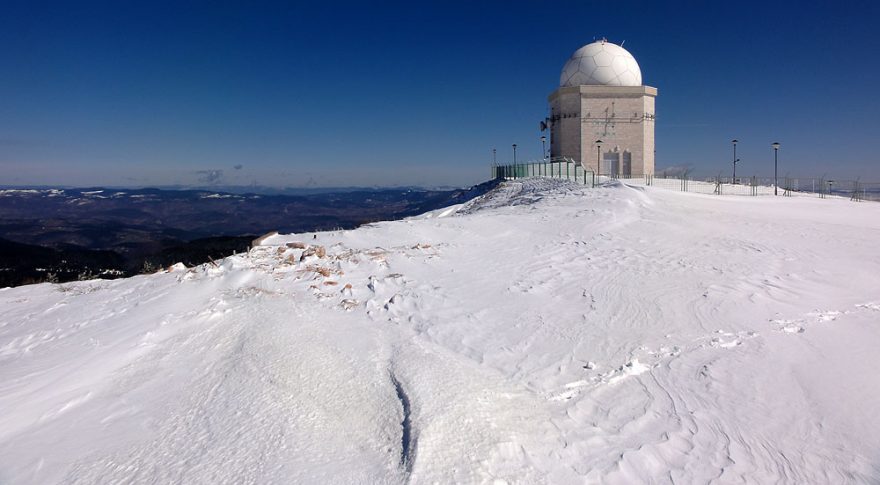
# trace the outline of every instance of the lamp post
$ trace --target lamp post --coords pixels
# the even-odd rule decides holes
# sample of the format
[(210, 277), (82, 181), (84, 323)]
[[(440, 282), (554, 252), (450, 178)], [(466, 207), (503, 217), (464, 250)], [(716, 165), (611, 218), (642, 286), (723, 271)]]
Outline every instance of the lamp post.
[(780, 146), (779, 142), (775, 142), (771, 145), (774, 150), (774, 195), (778, 195), (778, 150)]
[(602, 143), (604, 142), (600, 139), (595, 142), (595, 143), (597, 147), (597, 172), (600, 176), (601, 174), (600, 157)]
[(736, 154), (736, 147), (738, 142), (737, 138), (732, 140), (733, 150), (733, 178), (732, 183), (736, 184), (736, 165), (739, 160), (737, 159)]
[(496, 163), (496, 150), (494, 147), (492, 150), (493, 161), (493, 165), (497, 164)]
[(544, 136), (542, 135), (540, 139), (541, 139), (542, 145), (542, 159), (546, 159), (546, 146), (545, 148), (546, 140), (546, 136)]
[(517, 144), (512, 144), (513, 152), (513, 163), (516, 164), (516, 152)]

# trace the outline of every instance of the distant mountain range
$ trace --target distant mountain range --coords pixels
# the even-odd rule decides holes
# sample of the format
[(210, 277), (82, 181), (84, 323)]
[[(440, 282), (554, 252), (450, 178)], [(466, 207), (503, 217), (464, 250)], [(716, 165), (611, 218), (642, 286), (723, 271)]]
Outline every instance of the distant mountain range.
[(184, 191), (217, 192), (232, 194), (267, 195), (310, 195), (336, 193), (361, 192), (402, 191), (427, 192), (447, 192), (461, 189), (461, 187), (445, 186), (426, 187), (422, 186), (376, 187), (354, 186), (326, 187), (276, 187), (257, 185), (167, 185), (136, 187), (114, 186), (97, 186), (93, 188), (82, 188), (62, 186), (30, 186), (4, 185), (0, 184), (0, 190), (76, 190), (89, 191), (98, 190), (128, 192), (146, 189), (168, 191)]
[(0, 287), (44, 281), (66, 281), (83, 278), (125, 276), (175, 263), (198, 264), (245, 250), (256, 235), (275, 230), (284, 233), (295, 233), (354, 228), (365, 223), (398, 219), (466, 201), (491, 189), (496, 182), (489, 182), (467, 189), (434, 190), (409, 188), (383, 189), (343, 189), (327, 192), (317, 190), (313, 193), (271, 195), (204, 190), (191, 190), (80, 188), (0, 188)]

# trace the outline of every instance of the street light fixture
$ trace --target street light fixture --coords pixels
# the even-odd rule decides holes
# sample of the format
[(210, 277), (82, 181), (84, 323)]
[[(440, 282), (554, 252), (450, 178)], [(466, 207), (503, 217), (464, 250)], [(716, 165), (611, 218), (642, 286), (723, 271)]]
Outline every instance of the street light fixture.
[(542, 135), (540, 139), (541, 139), (542, 145), (542, 159), (546, 159), (546, 146), (545, 148), (546, 140), (546, 136), (544, 136)]
[(780, 144), (777, 142), (775, 142), (771, 145), (774, 150), (774, 195), (778, 195), (778, 149), (780, 148)]
[(736, 147), (738, 142), (737, 138), (732, 140), (733, 150), (733, 178), (732, 183), (736, 184), (736, 165), (739, 160), (736, 156)]
[(595, 143), (597, 147), (597, 172), (600, 176), (601, 174), (600, 157), (602, 143), (604, 142), (600, 139), (595, 142)]

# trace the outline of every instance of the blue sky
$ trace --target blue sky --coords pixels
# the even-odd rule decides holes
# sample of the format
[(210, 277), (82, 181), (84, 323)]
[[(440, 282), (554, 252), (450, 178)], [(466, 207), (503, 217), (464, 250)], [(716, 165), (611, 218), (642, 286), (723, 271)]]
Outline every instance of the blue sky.
[(821, 3), (497, 2), (303, 3), (232, 2), (3, 2), (0, 22), (0, 184), (153, 185), (212, 183), (279, 186), (467, 185), (487, 178), (492, 147), (497, 147), (499, 160), (510, 159), (511, 143), (519, 144), (518, 159), (540, 157), (538, 122), (547, 114), (547, 97), (558, 85), (560, 69), (573, 51), (600, 36), (624, 45), (639, 61), (645, 84), (657, 87), (657, 167), (686, 164), (707, 175), (730, 170), (731, 138), (740, 139), (738, 174), (772, 174), (772, 141), (780, 141), (780, 173), (880, 180), (875, 144), (880, 134), (880, 97), (875, 88), (880, 70), (880, 36), (874, 32), (880, 8), (871, 2)]

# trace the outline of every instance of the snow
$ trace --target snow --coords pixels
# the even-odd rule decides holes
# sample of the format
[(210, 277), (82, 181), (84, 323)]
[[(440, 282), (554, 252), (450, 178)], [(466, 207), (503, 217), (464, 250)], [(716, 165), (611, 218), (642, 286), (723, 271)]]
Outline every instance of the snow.
[(241, 196), (230, 194), (226, 194), (212, 193), (214, 194), (202, 195), (201, 198), (206, 199), (216, 199), (237, 198), (242, 198)]
[(475, 201), (401, 221), (370, 224), (356, 230), (270, 236), (250, 252), (204, 266), (118, 280), (34, 285), (0, 291), (0, 483), (585, 483), (812, 483), (877, 482), (880, 451), (880, 384), (875, 370), (880, 364), (880, 205), (831, 199), (712, 196), (614, 184), (588, 189), (559, 181), (538, 179), (506, 183)]
[(27, 194), (40, 194), (41, 191), (34, 189), (0, 189), (0, 196), (18, 195)]

